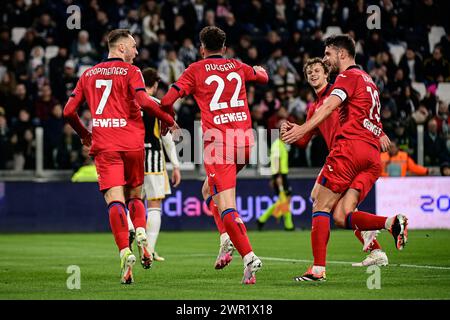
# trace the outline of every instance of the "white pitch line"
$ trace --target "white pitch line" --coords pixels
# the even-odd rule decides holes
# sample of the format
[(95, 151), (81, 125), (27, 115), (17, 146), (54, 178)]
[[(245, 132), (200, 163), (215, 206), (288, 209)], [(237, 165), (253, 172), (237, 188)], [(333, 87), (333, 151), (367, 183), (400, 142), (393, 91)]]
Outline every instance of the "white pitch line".
[[(389, 266), (394, 267), (401, 267), (412, 268), (427, 269), (450, 270), (450, 267), (444, 266), (435, 266), (423, 265), (401, 264), (389, 264)], [(259, 257), (263, 260), (285, 262), (293, 262), (308, 263), (312, 263), (312, 260), (294, 259), (288, 258), (266, 257)], [(175, 256), (198, 257), (209, 257), (212, 255), (208, 254), (198, 253), (200, 254), (187, 254), (177, 255)], [(327, 263), (332, 264), (338, 264), (351, 265), (356, 262), (340, 261), (327, 261)]]
[[(402, 267), (414, 268), (435, 269), (446, 270), (450, 270), (450, 267), (433, 266), (423, 265), (400, 264), (399, 264), (389, 264), (389, 266)], [(311, 260), (291, 259), (282, 258), (268, 257), (259, 257), (263, 260), (289, 262), (296, 262), (309, 263), (313, 262)], [(327, 261), (327, 263), (334, 264), (343, 264), (350, 265), (356, 262), (338, 261)]]

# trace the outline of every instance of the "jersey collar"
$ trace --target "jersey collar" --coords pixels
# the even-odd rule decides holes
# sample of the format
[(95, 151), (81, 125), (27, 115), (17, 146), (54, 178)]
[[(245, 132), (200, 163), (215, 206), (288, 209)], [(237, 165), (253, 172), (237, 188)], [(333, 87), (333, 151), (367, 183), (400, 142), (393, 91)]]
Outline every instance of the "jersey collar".
[(121, 58), (108, 58), (104, 60), (105, 62), (116, 61), (123, 61), (121, 62), (125, 61)]
[(317, 93), (318, 98), (320, 98), (325, 95), (328, 92), (329, 88), (333, 85), (330, 83), (328, 83), (321, 91)]
[(361, 68), (357, 65), (352, 65), (348, 67), (345, 71), (352, 69), (356, 69), (354, 68), (359, 69)]
[(213, 59), (223, 58), (223, 56), (219, 55), (212, 55), (205, 58), (206, 59), (214, 58)]

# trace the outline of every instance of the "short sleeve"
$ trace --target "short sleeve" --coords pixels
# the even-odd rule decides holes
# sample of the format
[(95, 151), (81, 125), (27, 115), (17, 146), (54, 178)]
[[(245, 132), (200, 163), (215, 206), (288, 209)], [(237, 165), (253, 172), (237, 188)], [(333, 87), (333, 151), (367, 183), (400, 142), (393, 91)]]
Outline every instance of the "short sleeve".
[(180, 77), (172, 86), (174, 88), (179, 92), (180, 97), (186, 96), (194, 93), (195, 89), (195, 78), (194, 71), (192, 67), (188, 67), (182, 74)]
[(84, 99), (84, 94), (83, 90), (84, 86), (84, 73), (79, 79), (76, 85), (76, 86), (70, 95), (70, 97), (80, 99), (80, 101)]
[(345, 101), (348, 97), (353, 95), (355, 90), (356, 84), (356, 80), (355, 78), (348, 75), (343, 74), (339, 74), (337, 77), (330, 95), (334, 95), (339, 97), (342, 101)]
[(130, 91), (134, 93), (140, 90), (146, 91), (145, 90), (145, 85), (144, 81), (143, 76), (140, 69), (136, 67), (132, 67), (130, 71), (129, 82), (128, 86), (129, 84)]

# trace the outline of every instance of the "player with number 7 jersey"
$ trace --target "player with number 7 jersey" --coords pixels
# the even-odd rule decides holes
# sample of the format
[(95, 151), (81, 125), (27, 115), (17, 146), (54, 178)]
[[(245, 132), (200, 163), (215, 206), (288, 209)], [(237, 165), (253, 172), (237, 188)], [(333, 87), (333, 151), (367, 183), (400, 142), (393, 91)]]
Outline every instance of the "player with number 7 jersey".
[[(142, 187), (144, 179), (144, 139), (145, 131), (141, 113), (141, 107), (146, 112), (157, 117), (169, 127), (174, 127), (174, 121), (172, 116), (164, 112), (156, 102), (147, 96), (141, 71), (131, 63), (137, 54), (136, 41), (127, 29), (115, 29), (108, 34), (108, 44), (109, 50), (108, 59), (86, 70), (80, 78), (64, 109), (64, 116), (82, 139), (83, 145), (90, 147), (90, 155), (94, 156), (100, 190), (103, 192), (108, 208), (110, 224), (118, 248), (121, 261), (121, 283), (130, 285), (133, 281), (132, 268), (136, 260), (129, 247), (128, 230), (126, 212), (127, 207), (136, 232), (136, 240), (142, 265), (146, 268), (151, 267), (152, 259), (147, 247), (145, 207), (141, 199)], [(81, 122), (76, 110), (86, 101), (92, 114), (92, 135)]]
[(201, 52), (203, 59), (190, 65), (173, 85), (161, 101), (163, 108), (171, 108), (176, 99), (192, 94), (201, 111), (204, 147), (204, 165), (207, 176), (207, 181), (202, 190), (204, 196), (210, 194), (207, 202), (213, 214), (221, 236), (221, 248), (216, 264), (216, 269), (222, 268), (231, 261), (230, 253), (225, 251), (229, 247), (230, 239), (244, 260), (244, 276), (241, 283), (252, 284), (256, 281), (255, 274), (261, 267), (261, 261), (253, 252), (247, 236), (245, 226), (236, 209), (235, 189), (236, 185), (236, 175), (248, 162), (253, 141), (253, 134), (245, 87), (246, 82), (253, 81), (265, 84), (268, 80), (268, 75), (262, 67), (251, 67), (235, 59), (224, 59), (226, 35), (219, 27), (204, 27), (200, 32)]

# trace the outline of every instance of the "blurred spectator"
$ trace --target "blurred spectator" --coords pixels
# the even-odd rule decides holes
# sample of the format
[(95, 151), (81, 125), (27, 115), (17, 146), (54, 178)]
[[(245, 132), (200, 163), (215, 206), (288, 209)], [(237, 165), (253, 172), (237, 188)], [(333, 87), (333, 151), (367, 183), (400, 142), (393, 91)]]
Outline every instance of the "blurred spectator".
[(236, 21), (235, 15), (231, 12), (225, 17), (225, 22), (224, 22), (222, 27), (224, 31), (227, 35), (227, 45), (237, 45), (239, 41), (239, 37), (243, 32), (241, 25)]
[(394, 134), (395, 127), (396, 125), (394, 117), (392, 110), (388, 107), (384, 107), (382, 104), (381, 113), (381, 120), (383, 128), (383, 130), (387, 136), (392, 137)]
[(15, 89), (13, 96), (6, 100), (6, 115), (9, 120), (19, 117), (19, 112), (23, 109), (30, 113), (34, 116), (34, 112), (32, 112), (33, 108), (32, 107), (32, 102), (29, 95), (27, 93), (27, 87), (23, 84), (18, 84)]
[(166, 32), (163, 30), (158, 30), (157, 33), (157, 40), (156, 42), (152, 42), (149, 47), (152, 58), (153, 59), (154, 59), (156, 63), (160, 63), (161, 61), (165, 59), (168, 51), (173, 49), (172, 45), (168, 42)]
[(91, 65), (95, 64), (97, 57), (97, 53), (95, 48), (89, 40), (89, 33), (85, 30), (81, 30), (78, 35), (78, 39), (72, 44), (71, 53), (76, 60), (83, 65)]
[(184, 39), (191, 37), (192, 35), (190, 32), (190, 28), (186, 25), (184, 17), (181, 15), (177, 15), (173, 23), (173, 32), (172, 37), (169, 38), (169, 39), (174, 47), (177, 48), (181, 47), (182, 43), (183, 43)]
[(138, 11), (139, 11), (140, 17), (142, 19), (149, 15), (155, 14), (159, 14), (160, 12), (160, 6), (157, 2), (156, 0), (146, 0), (141, 4)]
[(430, 119), (427, 124), (427, 129), (425, 133), (424, 142), (424, 161), (425, 165), (430, 166), (438, 166), (443, 162), (448, 160), (448, 152), (445, 140), (439, 136), (438, 131), (438, 127), (436, 119)]
[(44, 141), (46, 142), (44, 145), (44, 167), (50, 169), (54, 169), (54, 166), (56, 163), (54, 156), (56, 153), (60, 140), (61, 133), (63, 132), (64, 123), (63, 114), (63, 107), (59, 104), (55, 104), (52, 109), (51, 114), (48, 120), (44, 122), (43, 126), (44, 128)]
[(415, 51), (410, 48), (408, 48), (405, 53), (402, 57), (399, 63), (400, 68), (402, 69), (404, 73), (406, 78), (408, 78), (413, 82), (420, 82), (424, 81), (424, 75), (423, 62), (419, 55), (416, 54)]
[(281, 105), (277, 111), (276, 113), (269, 117), (267, 124), (267, 129), (276, 129), (280, 128), (282, 122), (286, 121), (287, 120), (291, 122), (295, 122), (295, 119), (291, 116), (289, 114), (286, 107), (282, 105)]
[(32, 48), (36, 47), (37, 46), (41, 46), (45, 45), (45, 43), (42, 39), (38, 37), (35, 30), (33, 29), (28, 29), (25, 34), (23, 38), (21, 40), (18, 45), (19, 49), (23, 50), (25, 53), (28, 59)]
[(30, 87), (31, 88), (30, 92), (34, 99), (35, 98), (36, 98), (40, 91), (42, 90), (43, 86), (48, 84), (49, 82), (47, 76), (46, 78), (45, 70), (45, 66), (41, 64), (34, 69), (31, 76)]
[(42, 87), (42, 89), (39, 94), (39, 97), (35, 103), (35, 114), (40, 120), (44, 122), (48, 120), (52, 111), (54, 107), (58, 103), (57, 99), (53, 96), (51, 87), (47, 84)]
[(35, 165), (35, 151), (34, 128), (31, 121), (30, 114), (24, 109), (20, 110), (18, 120), (14, 124), (12, 129), (11, 140), (10, 140), (12, 148), (13, 156), (13, 166), (14, 170), (20, 171), (24, 169), (33, 169)]
[(139, 15), (137, 10), (133, 9), (132, 9), (128, 11), (127, 18), (120, 21), (118, 27), (121, 28), (125, 29), (129, 29), (132, 34), (141, 34), (141, 25), (139, 21)]
[(4, 73), (2, 77), (0, 77), (0, 98), (3, 102), (4, 101), (11, 97), (13, 94), (16, 87), (16, 81), (15, 76), (13, 72), (8, 71)]
[(51, 19), (50, 15), (47, 13), (43, 13), (39, 18), (34, 28), (37, 32), (37, 36), (38, 36), (46, 42), (46, 45), (53, 45), (55, 42), (57, 34), (56, 29), (56, 25), (55, 24)]
[(183, 41), (182, 47), (179, 49), (178, 54), (178, 59), (185, 65), (183, 66), (188, 66), (192, 63), (197, 61), (199, 53), (197, 47), (196, 49), (193, 43), (191, 38), (185, 38)]
[(0, 61), (6, 62), (11, 60), (12, 58), (13, 53), (15, 49), (15, 45), (13, 41), (11, 39), (9, 30), (4, 27), (0, 29)]
[(163, 30), (165, 29), (164, 25), (164, 21), (160, 19), (160, 17), (158, 13), (153, 13), (153, 14), (145, 16), (143, 19), (142, 25), (143, 31), (143, 44), (146, 46), (158, 40), (158, 36), (157, 33), (159, 30)]
[(417, 175), (428, 175), (428, 169), (422, 166), (416, 164), (413, 159), (411, 159), (407, 153), (399, 149), (396, 140), (392, 139), (389, 151), (381, 153), (381, 157), (382, 171), (381, 176), (388, 177), (386, 176), (395, 177), (403, 177), (407, 175), (407, 173)]
[(41, 46), (36, 46), (32, 48), (30, 52), (30, 57), (29, 68), (30, 70), (34, 70), (39, 66), (44, 65), (45, 61), (45, 52), (43, 47)]
[(63, 134), (60, 138), (59, 144), (56, 153), (56, 167), (60, 169), (74, 169), (73, 166), (76, 165), (79, 160), (79, 155), (82, 145), (80, 139), (67, 122), (63, 128)]
[(259, 65), (260, 65), (261, 61), (261, 59), (260, 59), (257, 47), (252, 45), (252, 46), (249, 47), (247, 51), (246, 58), (242, 60), (245, 63), (252, 66)]
[(440, 101), (438, 110), (437, 115), (433, 118), (436, 120), (437, 126), (437, 131), (440, 136), (445, 139), (445, 138), (449, 137), (450, 133), (450, 121), (449, 110), (449, 106), (446, 102)]
[(64, 104), (66, 103), (70, 95), (75, 88), (78, 78), (76, 74), (76, 68), (75, 64), (73, 60), (67, 60), (64, 65), (64, 70), (62, 76), (55, 82), (53, 88), (52, 86), (52, 91), (56, 93), (55, 98), (59, 101)]
[(292, 64), (287, 56), (284, 56), (281, 48), (275, 48), (266, 64), (267, 66), (267, 70), (269, 75), (269, 79), (273, 78), (275, 74), (276, 74), (279, 67), (282, 66), (293, 74), (296, 80), (300, 79), (299, 75), (297, 71)]
[(433, 56), (424, 61), (425, 77), (429, 83), (446, 82), (450, 81), (450, 63), (443, 57), (442, 53), (442, 49), (440, 46), (436, 46), (433, 52)]
[(273, 76), (272, 81), (275, 87), (278, 97), (282, 100), (286, 99), (288, 95), (293, 93), (295, 91), (296, 83), (295, 75), (291, 72), (287, 70), (287, 69), (284, 65), (280, 65), (277, 70), (277, 73)]
[(6, 13), (8, 23), (20, 27), (28, 27), (31, 23), (29, 14), (28, 14), (26, 5), (26, 1), (22, 0), (17, 0), (13, 1), (8, 1)]
[(405, 119), (411, 115), (419, 106), (419, 94), (409, 85), (405, 85), (401, 90), (401, 94), (396, 98), (398, 109), (398, 117), (401, 119)]
[(63, 74), (65, 70), (65, 66), (66, 62), (68, 59), (68, 52), (67, 48), (61, 46), (58, 50), (58, 54), (49, 61), (49, 75), (51, 86), (54, 92), (57, 92), (57, 94), (59, 94), (57, 91), (56, 88), (61, 80)]
[(158, 69), (158, 73), (162, 81), (167, 85), (174, 83), (178, 79), (185, 69), (184, 64), (179, 60), (178, 60), (176, 51), (174, 49), (170, 49), (167, 53), (166, 57), (159, 65)]
[(25, 82), (29, 80), (29, 76), (28, 71), (26, 58), (25, 53), (23, 50), (17, 49), (14, 53), (11, 64), (11, 68), (15, 75), (16, 80), (19, 82)]
[(263, 113), (263, 117), (266, 119), (270, 118), (274, 113), (276, 113), (281, 106), (281, 103), (279, 99), (275, 97), (275, 94), (273, 90), (267, 90), (264, 97), (261, 101), (259, 106), (261, 109)]

